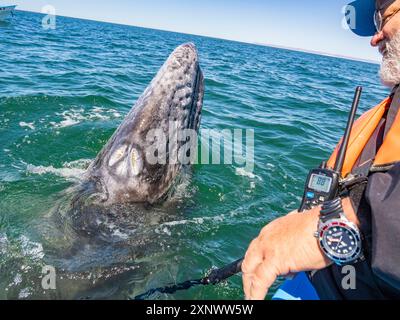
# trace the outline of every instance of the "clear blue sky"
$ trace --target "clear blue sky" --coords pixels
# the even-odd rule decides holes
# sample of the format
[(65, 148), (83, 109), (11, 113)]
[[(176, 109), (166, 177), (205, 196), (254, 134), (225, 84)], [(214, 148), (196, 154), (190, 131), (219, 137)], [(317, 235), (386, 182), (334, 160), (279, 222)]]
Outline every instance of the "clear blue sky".
[(369, 38), (360, 38), (342, 28), (342, 7), (351, 0), (280, 0), (276, 1), (268, 0), (112, 0), (42, 0), (16, 0), (19, 9), (40, 12), (42, 7), (49, 4), (55, 6), (56, 14), (146, 27), (210, 36), (247, 42), (270, 44), (310, 50), (371, 60), (380, 61), (380, 57), (376, 49), (369, 46)]

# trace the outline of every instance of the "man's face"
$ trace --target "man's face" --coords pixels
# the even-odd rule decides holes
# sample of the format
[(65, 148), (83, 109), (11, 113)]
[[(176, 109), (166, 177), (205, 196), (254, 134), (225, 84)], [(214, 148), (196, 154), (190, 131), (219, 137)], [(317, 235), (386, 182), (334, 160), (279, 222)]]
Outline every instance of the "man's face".
[(400, 83), (400, 13), (397, 13), (386, 23), (381, 31), (375, 34), (371, 41), (371, 45), (378, 48), (383, 57), (381, 67), (380, 74), (383, 84), (387, 86), (392, 87)]

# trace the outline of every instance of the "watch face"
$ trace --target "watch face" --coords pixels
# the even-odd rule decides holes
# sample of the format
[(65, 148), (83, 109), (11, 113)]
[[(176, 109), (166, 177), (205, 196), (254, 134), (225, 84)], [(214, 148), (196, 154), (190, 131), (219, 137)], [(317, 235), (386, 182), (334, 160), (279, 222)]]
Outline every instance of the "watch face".
[(358, 258), (361, 252), (361, 241), (358, 229), (350, 223), (342, 220), (333, 220), (327, 222), (323, 227), (320, 233), (320, 243), (322, 248), (330, 259), (339, 264), (344, 264), (353, 261)]

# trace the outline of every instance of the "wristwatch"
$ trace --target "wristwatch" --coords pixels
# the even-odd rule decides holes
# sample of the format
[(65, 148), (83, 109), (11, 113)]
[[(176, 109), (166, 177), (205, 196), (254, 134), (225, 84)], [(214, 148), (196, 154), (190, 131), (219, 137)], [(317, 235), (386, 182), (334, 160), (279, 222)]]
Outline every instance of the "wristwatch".
[(341, 197), (324, 202), (320, 211), (320, 219), (318, 225), (318, 230), (315, 234), (315, 236), (319, 241), (320, 247), (326, 256), (336, 264), (339, 265), (353, 264), (363, 259), (362, 248), (361, 234), (357, 226), (346, 218), (342, 206)]

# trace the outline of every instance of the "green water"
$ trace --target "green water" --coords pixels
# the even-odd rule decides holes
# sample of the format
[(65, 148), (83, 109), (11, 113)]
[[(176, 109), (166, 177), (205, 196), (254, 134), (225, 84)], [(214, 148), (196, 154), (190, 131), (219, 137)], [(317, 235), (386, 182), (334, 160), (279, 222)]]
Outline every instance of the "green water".
[[(308, 170), (327, 158), (344, 129), (355, 86), (360, 84), (365, 88), (359, 112), (365, 111), (385, 97), (387, 91), (379, 85), (377, 65), (272, 48), (175, 33), (59, 17), (56, 30), (42, 30), (41, 15), (18, 12), (12, 22), (0, 25), (0, 299), (27, 298), (114, 298), (125, 299), (152, 287), (199, 277), (213, 266), (221, 266), (242, 256), (251, 240), (268, 221), (296, 208), (302, 194), (303, 182)], [(126, 226), (109, 225), (116, 237), (111, 241), (78, 240), (78, 245), (69, 246), (66, 231), (58, 228), (54, 214), (57, 205), (68, 200), (68, 188), (78, 182), (86, 167), (105, 143), (171, 52), (178, 44), (193, 41), (198, 48), (206, 86), (201, 129), (255, 129), (255, 166), (253, 172), (244, 171), (239, 165), (195, 165), (189, 178), (179, 185), (173, 201), (153, 210), (145, 219), (136, 218), (137, 210), (126, 208)], [(158, 299), (242, 299), (241, 278), (237, 275), (225, 283), (212, 287), (200, 287), (170, 295), (154, 295)], [(56, 290), (42, 290), (41, 285), (41, 270), (44, 265), (54, 265), (59, 274)]]

